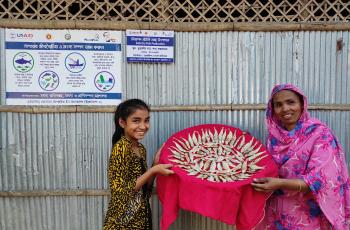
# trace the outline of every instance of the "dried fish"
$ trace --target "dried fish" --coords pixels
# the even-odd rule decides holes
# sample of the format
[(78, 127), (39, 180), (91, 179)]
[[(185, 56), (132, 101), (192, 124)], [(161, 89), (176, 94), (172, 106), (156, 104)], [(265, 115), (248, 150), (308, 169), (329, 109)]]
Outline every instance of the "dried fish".
[(195, 132), (192, 137), (193, 142), (195, 146), (198, 145), (198, 141), (196, 137)]
[(188, 138), (188, 140), (190, 144), (191, 147), (194, 147), (194, 144), (191, 136), (189, 133)]
[(229, 170), (230, 169), (229, 165), (226, 161), (222, 161), (223, 169)]
[(215, 172), (216, 168), (216, 162), (214, 161), (212, 161), (210, 168), (209, 172), (210, 171), (211, 172)]
[(216, 129), (214, 129), (214, 133), (213, 140), (214, 143), (218, 143), (219, 141), (219, 137), (218, 133)]
[(242, 135), (237, 138), (237, 134), (236, 130), (233, 132), (228, 129), (223, 128), (219, 130), (202, 129), (201, 132), (196, 131), (189, 134), (187, 138), (175, 139), (173, 142), (173, 146), (169, 147), (171, 154), (169, 158), (170, 161), (176, 164), (190, 175), (200, 179), (205, 179), (214, 182), (228, 182), (246, 179), (250, 177), (255, 172), (264, 168), (264, 167), (256, 165), (258, 162), (267, 156), (266, 151), (261, 151), (262, 145), (252, 137), (247, 143), (245, 136)]
[[(238, 147), (238, 149), (241, 149), (243, 145), (245, 145), (245, 136), (244, 135), (240, 136), (242, 137), (242, 141), (240, 143)], [(241, 151), (242, 151), (243, 150), (241, 150)]]
[(217, 168), (219, 172), (223, 170), (220, 162), (218, 163), (217, 164)]
[(245, 173), (247, 170), (247, 160), (245, 160), (242, 164), (242, 168), (241, 169), (242, 173)]
[(246, 150), (250, 148), (253, 142), (253, 139), (251, 139), (251, 141), (246, 144), (242, 147), (240, 151), (244, 154)]
[(224, 144), (227, 145), (228, 145), (231, 140), (233, 136), (232, 131), (229, 131), (229, 133), (226, 138)]
[(222, 128), (219, 134), (219, 138), (217, 139), (219, 139), (219, 143), (222, 143), (223, 144), (225, 140), (226, 136), (226, 131), (223, 129)]
[(176, 142), (174, 142), (178, 150), (180, 150), (182, 152), (187, 152), (187, 150), (185, 150), (180, 146), (182, 145), (180, 145)]
[(185, 143), (186, 147), (189, 149), (191, 149), (191, 147), (189, 143), (185, 138), (181, 138)]

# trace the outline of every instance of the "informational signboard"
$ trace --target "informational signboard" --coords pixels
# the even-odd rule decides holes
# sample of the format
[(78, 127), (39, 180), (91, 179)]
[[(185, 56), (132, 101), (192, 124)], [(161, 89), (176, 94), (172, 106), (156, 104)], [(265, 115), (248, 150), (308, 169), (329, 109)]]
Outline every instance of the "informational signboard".
[(121, 31), (115, 31), (69, 30), (36, 30), (6, 29), (5, 34), (6, 40), (5, 45), (6, 53), (6, 104), (11, 105), (115, 105), (120, 103), (122, 97), (121, 90)]
[(127, 42), (127, 62), (153, 62), (170, 63), (174, 62), (174, 31), (166, 31), (144, 30), (126, 30)]

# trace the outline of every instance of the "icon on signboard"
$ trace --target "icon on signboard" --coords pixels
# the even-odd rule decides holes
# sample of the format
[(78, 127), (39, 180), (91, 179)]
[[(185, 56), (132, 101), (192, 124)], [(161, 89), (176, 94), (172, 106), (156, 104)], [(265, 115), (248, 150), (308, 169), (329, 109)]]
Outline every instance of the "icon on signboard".
[(95, 76), (95, 80), (94, 80), (96, 88), (101, 91), (105, 92), (111, 90), (113, 87), (115, 83), (115, 80), (112, 74), (106, 71), (102, 71)]
[(58, 87), (59, 83), (59, 78), (57, 74), (55, 72), (51, 71), (44, 71), (39, 77), (39, 84), (42, 89), (46, 91), (52, 91), (56, 89)]
[(52, 35), (51, 34), (47, 34), (46, 37), (46, 39), (51, 40), (52, 39)]
[(82, 71), (85, 68), (86, 64), (85, 58), (79, 53), (74, 52), (67, 55), (67, 56), (65, 60), (65, 65), (68, 70), (73, 73), (78, 73)]
[(11, 39), (15, 39), (16, 37), (16, 33), (10, 33), (10, 37)]
[(106, 42), (116, 42), (116, 39), (113, 37), (112, 36), (110, 32), (107, 31), (103, 33), (103, 37)]
[(30, 71), (33, 68), (34, 64), (34, 59), (29, 53), (25, 52), (20, 52), (15, 55), (13, 59), (13, 65), (16, 70), (23, 73)]
[(91, 35), (87, 36), (89, 37), (84, 38), (84, 41), (89, 41), (91, 42), (95, 41), (99, 41), (99, 34), (95, 33), (97, 34)]
[(71, 34), (67, 33), (68, 34), (64, 34), (66, 35), (64, 36), (66, 40), (70, 40), (71, 38)]

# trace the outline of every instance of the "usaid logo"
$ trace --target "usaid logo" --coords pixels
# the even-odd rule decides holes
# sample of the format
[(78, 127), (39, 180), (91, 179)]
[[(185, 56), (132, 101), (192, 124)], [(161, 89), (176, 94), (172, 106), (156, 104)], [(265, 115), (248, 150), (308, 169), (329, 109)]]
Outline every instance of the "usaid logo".
[(33, 34), (29, 33), (11, 33), (10, 35), (11, 39), (17, 39), (15, 38), (20, 39), (31, 39), (35, 36)]

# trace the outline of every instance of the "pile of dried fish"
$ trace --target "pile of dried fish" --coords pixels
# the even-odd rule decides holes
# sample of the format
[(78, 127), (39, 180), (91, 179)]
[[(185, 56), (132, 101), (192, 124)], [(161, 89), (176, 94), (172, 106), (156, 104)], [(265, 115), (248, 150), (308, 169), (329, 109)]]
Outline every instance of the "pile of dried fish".
[(205, 179), (214, 182), (231, 182), (246, 179), (258, 171), (264, 168), (257, 165), (259, 161), (267, 156), (267, 154), (261, 143), (249, 135), (244, 133), (238, 137), (236, 129), (233, 133), (230, 129), (222, 128), (219, 133), (215, 128), (213, 133), (210, 129), (201, 130), (201, 132), (195, 131), (187, 136), (189, 138), (173, 139), (173, 145), (169, 147), (171, 154), (169, 154), (169, 160), (186, 171), (191, 175), (201, 179)]

